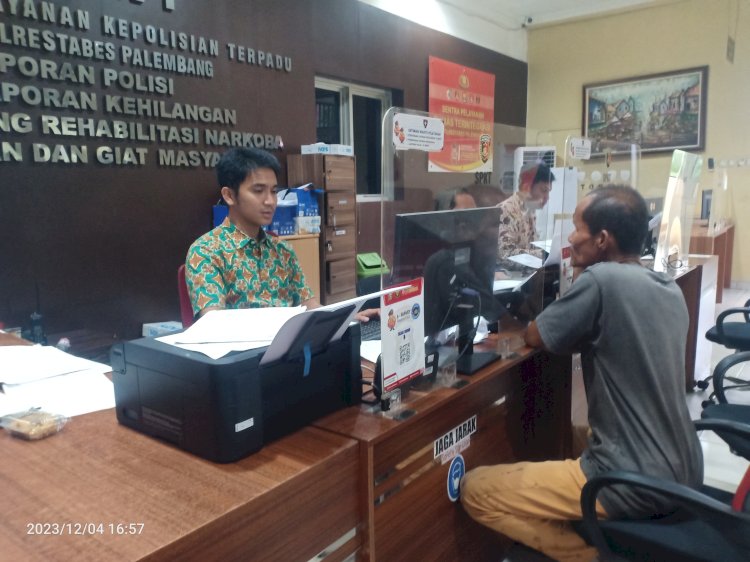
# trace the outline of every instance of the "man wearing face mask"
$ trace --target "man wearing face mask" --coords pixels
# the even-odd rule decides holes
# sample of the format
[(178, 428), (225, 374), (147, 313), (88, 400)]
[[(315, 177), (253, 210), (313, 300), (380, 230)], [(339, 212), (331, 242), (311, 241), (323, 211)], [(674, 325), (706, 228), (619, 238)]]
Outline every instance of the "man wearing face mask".
[(522, 169), (519, 176), (519, 188), (517, 192), (498, 205), (501, 213), (498, 235), (498, 261), (504, 260), (510, 256), (526, 253), (542, 258), (542, 250), (531, 246), (531, 242), (537, 238), (535, 212), (545, 206), (549, 198), (551, 183), (555, 179), (549, 167), (542, 163), (526, 164)]

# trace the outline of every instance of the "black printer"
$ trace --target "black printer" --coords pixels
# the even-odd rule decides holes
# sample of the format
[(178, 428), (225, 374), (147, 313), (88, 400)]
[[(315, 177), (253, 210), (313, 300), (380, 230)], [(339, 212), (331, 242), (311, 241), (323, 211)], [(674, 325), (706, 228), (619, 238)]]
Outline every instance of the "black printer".
[[(233, 462), (257, 451), (265, 444), (294, 431), (331, 412), (361, 402), (360, 329), (358, 324), (351, 324), (338, 341), (328, 341), (332, 330), (323, 325), (309, 325), (312, 338), (298, 337), (283, 358), (268, 364), (260, 364), (267, 347), (229, 354), (216, 360), (197, 352), (189, 351), (147, 337), (115, 345), (111, 352), (117, 420), (124, 425), (172, 443), (192, 453), (215, 462)], [(315, 318), (326, 318), (325, 313)]]

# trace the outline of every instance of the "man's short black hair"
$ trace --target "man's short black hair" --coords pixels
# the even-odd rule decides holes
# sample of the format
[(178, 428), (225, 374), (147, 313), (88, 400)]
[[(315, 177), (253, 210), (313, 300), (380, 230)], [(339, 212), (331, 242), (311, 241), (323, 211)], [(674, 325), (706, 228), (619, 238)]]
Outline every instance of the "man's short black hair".
[(459, 195), (468, 195), (473, 198), (470, 191), (467, 187), (461, 187), (456, 190), (452, 195), (449, 204), (449, 209), (455, 209), (457, 203), (455, 198)]
[(588, 227), (591, 234), (596, 234), (606, 229), (615, 239), (621, 252), (628, 255), (641, 255), (648, 230), (649, 217), (646, 203), (642, 196), (632, 187), (624, 185), (607, 185), (594, 190), (589, 196), (592, 200), (582, 213), (582, 218)]
[(551, 183), (555, 180), (555, 177), (550, 168), (550, 167), (543, 163), (539, 163), (537, 167), (536, 173), (532, 182), (532, 186), (535, 184), (540, 182)]
[(519, 186), (524, 185), (529, 185), (530, 188), (539, 182), (551, 183), (556, 179), (549, 166), (541, 162), (525, 164), (521, 169), (519, 176)]
[(216, 166), (218, 183), (220, 188), (226, 186), (236, 192), (249, 173), (260, 168), (268, 168), (274, 171), (278, 178), (281, 170), (280, 165), (276, 157), (265, 150), (247, 147), (239, 147), (230, 149), (222, 154)]

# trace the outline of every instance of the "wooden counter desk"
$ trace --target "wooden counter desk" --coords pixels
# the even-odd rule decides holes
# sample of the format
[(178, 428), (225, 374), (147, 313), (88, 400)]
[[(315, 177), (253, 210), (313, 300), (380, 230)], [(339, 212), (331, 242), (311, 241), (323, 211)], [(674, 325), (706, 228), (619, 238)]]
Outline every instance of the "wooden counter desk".
[[(427, 392), (410, 391), (404, 405), (416, 413), (400, 422), (372, 412), (364, 405), (345, 409), (325, 417), (313, 425), (359, 441), (360, 469), (364, 530), (361, 558), (367, 560), (499, 560), (508, 544), (501, 536), (473, 522), (458, 502), (452, 503), (447, 496), (447, 477), (450, 464), (434, 458), (433, 445), (435, 440), (476, 415), (478, 428), (470, 438), (469, 447), (462, 451), (467, 470), (481, 465), (522, 460), (539, 460), (566, 457), (571, 449), (570, 401), (571, 397), (571, 358), (522, 348), (515, 359), (497, 361), (470, 377), (458, 376), (469, 383), (459, 389), (439, 387)], [(489, 346), (494, 346), (494, 335)]]
[[(215, 464), (118, 424), (113, 409), (74, 417), (59, 434), (34, 442), (19, 440), (0, 430), (0, 487), (3, 499), (0, 515), (0, 557), (5, 560), (99, 560), (309, 560), (345, 535), (352, 536), (325, 560), (339, 561), (360, 548), (361, 533), (352, 533), (359, 523), (357, 442), (310, 426), (270, 444), (255, 454), (232, 464)], [(14, 342), (3, 334), (0, 345)]]

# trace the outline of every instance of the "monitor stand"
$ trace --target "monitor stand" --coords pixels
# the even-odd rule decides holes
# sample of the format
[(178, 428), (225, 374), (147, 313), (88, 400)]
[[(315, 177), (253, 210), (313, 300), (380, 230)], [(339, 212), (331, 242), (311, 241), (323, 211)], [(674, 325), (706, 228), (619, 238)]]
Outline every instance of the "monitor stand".
[(478, 353), (464, 354), (456, 361), (457, 373), (465, 375), (472, 375), (484, 367), (500, 358), (500, 356), (492, 352), (480, 352)]
[(468, 375), (472, 375), (490, 363), (500, 359), (499, 355), (493, 352), (474, 352), (473, 346), (474, 328), (471, 315), (466, 315), (461, 323), (459, 323), (458, 346), (460, 355), (456, 362), (456, 369), (459, 374)]

